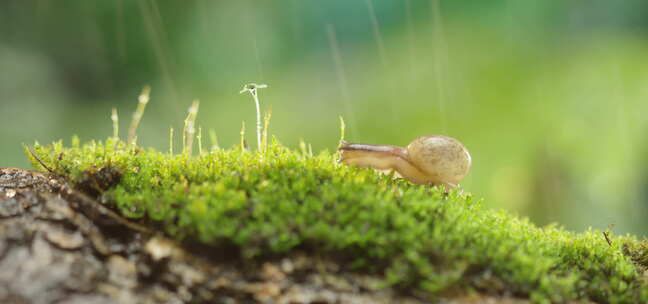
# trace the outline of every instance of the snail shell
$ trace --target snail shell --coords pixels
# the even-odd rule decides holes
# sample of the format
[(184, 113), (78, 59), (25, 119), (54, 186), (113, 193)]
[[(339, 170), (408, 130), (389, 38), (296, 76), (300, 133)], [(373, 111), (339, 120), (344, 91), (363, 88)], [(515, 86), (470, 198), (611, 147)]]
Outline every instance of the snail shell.
[(469, 172), (471, 165), (471, 157), (465, 146), (455, 139), (444, 135), (429, 135), (419, 137), (414, 140), (405, 148), (399, 146), (359, 144), (343, 142), (339, 149), (341, 153), (340, 162), (364, 168), (373, 168), (379, 170), (393, 170), (402, 177), (416, 184), (433, 185), (444, 185), (455, 188), (459, 183)]

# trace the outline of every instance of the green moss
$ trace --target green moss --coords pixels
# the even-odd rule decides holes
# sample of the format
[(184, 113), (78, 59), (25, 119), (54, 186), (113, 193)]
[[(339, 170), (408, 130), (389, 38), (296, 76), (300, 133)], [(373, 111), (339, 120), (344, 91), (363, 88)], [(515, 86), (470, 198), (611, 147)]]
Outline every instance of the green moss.
[[(462, 292), (509, 293), (530, 298), (538, 303), (557, 302), (575, 299), (615, 303), (648, 302), (648, 284), (644, 283), (641, 262), (646, 260), (645, 247), (632, 236), (612, 236), (610, 245), (599, 231), (592, 230), (577, 234), (552, 226), (540, 228), (524, 219), (505, 212), (485, 209), (470, 195), (455, 190), (446, 195), (439, 189), (415, 185), (364, 169), (351, 168), (335, 163), (335, 155), (325, 151), (316, 156), (291, 150), (275, 142), (263, 153), (243, 151), (239, 148), (215, 151), (192, 157), (145, 150), (109, 138), (105, 143), (90, 142), (82, 145), (75, 139), (70, 147), (64, 147), (61, 142), (46, 147), (34, 146), (35, 155), (54, 172), (68, 177), (77, 186), (102, 196), (125, 216), (162, 229), (169, 235), (181, 240), (201, 242), (212, 246), (235, 245), (246, 259), (276, 256), (296, 250), (306, 250), (341, 261), (353, 269), (383, 275), (385, 284), (409, 290), (430, 298), (449, 293)], [(35, 167), (42, 168), (33, 158)]]

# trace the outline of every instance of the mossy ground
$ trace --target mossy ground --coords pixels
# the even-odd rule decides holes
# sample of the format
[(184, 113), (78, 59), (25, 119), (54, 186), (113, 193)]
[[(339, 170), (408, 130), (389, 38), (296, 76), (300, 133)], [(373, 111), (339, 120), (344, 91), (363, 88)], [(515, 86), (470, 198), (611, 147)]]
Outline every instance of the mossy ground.
[(29, 154), (36, 168), (43, 169), (41, 163), (78, 186), (99, 196), (126, 217), (162, 230), (168, 235), (187, 242), (198, 242), (217, 248), (224, 246), (237, 248), (240, 259), (256, 259), (277, 256), (298, 250), (307, 251), (337, 260), (350, 268), (384, 277), (384, 284), (431, 299), (448, 294), (472, 293), (510, 294), (529, 298), (540, 303), (576, 300), (616, 303), (648, 302), (648, 288), (641, 265), (646, 259), (646, 246), (631, 236), (611, 236), (608, 244), (601, 231), (569, 232), (557, 226), (537, 227), (526, 219), (501, 211), (484, 209), (470, 194), (455, 190), (447, 194), (442, 189), (419, 186), (365, 169), (352, 168), (336, 163), (334, 154), (325, 151), (317, 155), (289, 149), (275, 142), (264, 152), (252, 152), (237, 148), (227, 150), (219, 149), (193, 156), (146, 150), (112, 138), (106, 141), (81, 144), (75, 139), (69, 148), (58, 142), (48, 146), (33, 146), (34, 155)]

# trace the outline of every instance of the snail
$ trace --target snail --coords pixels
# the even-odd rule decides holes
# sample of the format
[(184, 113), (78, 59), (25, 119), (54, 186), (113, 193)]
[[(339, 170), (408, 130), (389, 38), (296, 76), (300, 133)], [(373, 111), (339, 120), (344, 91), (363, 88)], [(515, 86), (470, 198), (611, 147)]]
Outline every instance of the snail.
[(471, 156), (463, 144), (451, 137), (440, 135), (429, 135), (416, 138), (405, 148), (397, 146), (384, 145), (359, 144), (342, 141), (339, 149), (341, 153), (340, 162), (362, 168), (370, 168), (382, 170), (394, 171), (404, 178), (416, 184), (429, 185), (442, 185), (452, 188), (457, 187), (459, 183), (469, 172), (471, 165)]

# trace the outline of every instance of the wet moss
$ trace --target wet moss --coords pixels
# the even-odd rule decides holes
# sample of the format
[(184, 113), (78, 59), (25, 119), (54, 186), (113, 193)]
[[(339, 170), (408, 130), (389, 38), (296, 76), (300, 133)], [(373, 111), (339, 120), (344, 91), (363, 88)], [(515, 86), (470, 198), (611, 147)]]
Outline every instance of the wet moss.
[(600, 231), (569, 232), (558, 226), (538, 227), (527, 220), (504, 211), (486, 209), (470, 194), (457, 190), (446, 193), (441, 189), (415, 185), (364, 169), (351, 168), (336, 163), (334, 154), (326, 151), (314, 156), (310, 153), (294, 151), (274, 142), (263, 152), (248, 152), (239, 147), (227, 150), (217, 149), (195, 156), (147, 150), (111, 138), (104, 142), (90, 142), (82, 145), (75, 139), (69, 148), (59, 142), (46, 146), (33, 146), (34, 155), (28, 154), (35, 166), (64, 176), (78, 187), (101, 198), (126, 217), (160, 229), (176, 239), (199, 243), (215, 248), (235, 245), (242, 259), (257, 259), (302, 250), (337, 259), (347, 267), (381, 276), (384, 284), (430, 299), (449, 293), (468, 293), (509, 294), (526, 297), (539, 303), (585, 300), (614, 303), (648, 302), (648, 288), (643, 275), (646, 254), (645, 245), (631, 236), (614, 236), (608, 233), (609, 243)]

